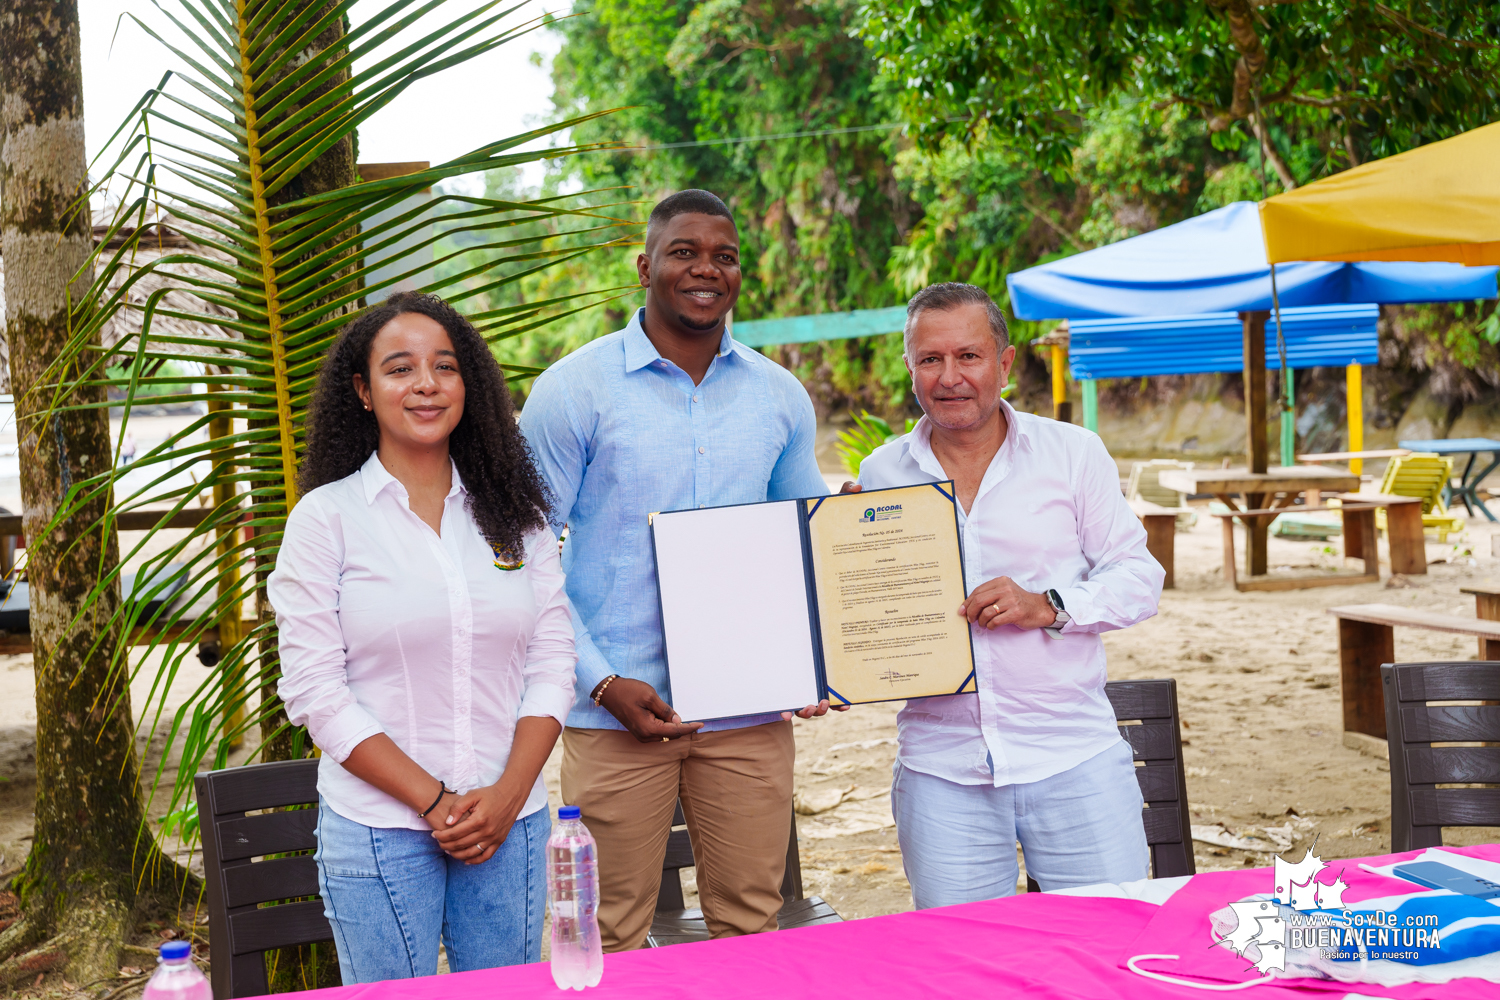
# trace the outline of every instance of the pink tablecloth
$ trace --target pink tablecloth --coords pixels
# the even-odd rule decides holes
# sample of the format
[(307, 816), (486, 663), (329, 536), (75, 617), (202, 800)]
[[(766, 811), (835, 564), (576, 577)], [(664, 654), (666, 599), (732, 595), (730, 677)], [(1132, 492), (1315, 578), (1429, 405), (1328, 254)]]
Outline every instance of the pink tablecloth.
[[(1228, 902), (1270, 888), (1269, 868), (1198, 876), (1163, 906), (1127, 899), (1026, 894), (1013, 898), (747, 937), (606, 956), (603, 983), (584, 994), (591, 1000), (628, 997), (655, 1000), (763, 1000), (768, 997), (814, 1000), (956, 997), (972, 1000), (1016, 996), (1070, 1000), (1209, 996), (1201, 990), (1146, 980), (1122, 968), (1124, 958), (1146, 952), (1210, 955), (1226, 978), (1255, 979), (1254, 970), (1235, 975), (1246, 964), (1221, 948), (1208, 951), (1208, 913)], [(457, 1000), (463, 998), (563, 997), (543, 964), (318, 991), (321, 1000)], [(1330, 1000), (1351, 994), (1409, 1000), (1500, 998), (1500, 985), (1467, 978), (1440, 986), (1261, 985), (1239, 994), (1261, 1000)], [(1358, 871), (1354, 861), (1346, 862), (1350, 902), (1415, 887)], [(1500, 862), (1500, 846), (1466, 849), (1468, 853)], [(1412, 854), (1365, 860), (1379, 865), (1416, 856)]]

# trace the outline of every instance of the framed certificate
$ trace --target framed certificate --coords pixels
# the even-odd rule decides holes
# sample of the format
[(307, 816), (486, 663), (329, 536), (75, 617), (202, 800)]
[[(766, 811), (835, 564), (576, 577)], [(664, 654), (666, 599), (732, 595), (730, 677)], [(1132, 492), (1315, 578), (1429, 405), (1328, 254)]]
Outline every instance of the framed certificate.
[(957, 611), (967, 594), (952, 482), (939, 483), (806, 499), (657, 513), (651, 521), (672, 705), (685, 721), (696, 721), (799, 709), (827, 697), (833, 704), (857, 704), (976, 692), (970, 625)]

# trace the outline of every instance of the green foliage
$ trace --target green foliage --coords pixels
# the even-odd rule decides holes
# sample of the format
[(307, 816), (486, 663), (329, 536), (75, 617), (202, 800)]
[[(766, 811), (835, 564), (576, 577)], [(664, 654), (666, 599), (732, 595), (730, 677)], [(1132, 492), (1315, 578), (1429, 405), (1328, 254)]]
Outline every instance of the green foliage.
[(1021, 151), (1038, 167), (1063, 175), (1071, 166), (1071, 150), (1083, 140), (1086, 112), (1122, 94), (1196, 109), (1214, 133), (1226, 133), (1261, 108), (1311, 147), (1289, 165), (1302, 180), (1348, 165), (1350, 147), (1362, 158), (1384, 156), (1488, 122), (1500, 104), (1496, 70), (1500, 57), (1500, 7), (1461, 0), (1302, 0), (1296, 3), (1254, 4), (1246, 0), (930, 0), (870, 0), (859, 29), (878, 55), (884, 78), (901, 88), (903, 111), (932, 148), (944, 134), (995, 138)]
[[(865, 126), (891, 121), (892, 108), (874, 85), (873, 64), (861, 43), (849, 34), (857, 11), (853, 0), (717, 0), (660, 4), (636, 0), (603, 0), (584, 14), (558, 23), (565, 43), (554, 65), (558, 109), (573, 116), (620, 106), (621, 113), (575, 129), (579, 141), (619, 138), (632, 146), (664, 145)], [(747, 281), (736, 315), (746, 319), (893, 304), (896, 295), (885, 275), (886, 258), (907, 224), (911, 207), (901, 196), (890, 169), (891, 130), (874, 130), (765, 142), (743, 142), (592, 154), (566, 163), (568, 177), (588, 187), (622, 186), (648, 202), (679, 188), (706, 187), (722, 197), (737, 214)]]
[[(862, 462), (877, 448), (898, 436), (887, 421), (864, 410), (860, 415), (851, 415), (853, 427), (840, 434), (836, 448), (844, 462), (845, 468), (851, 475), (858, 476)], [(908, 418), (903, 433), (909, 433), (916, 424), (915, 418)]]
[[(415, 30), (415, 19), (438, 5), (393, 0), (342, 35), (352, 1), (283, 3), (276, 0), (183, 0), (159, 6), (188, 48), (172, 48), (150, 23), (140, 26), (173, 52), (175, 66), (121, 126), (101, 180), (122, 198), (89, 265), (71, 318), (72, 340), (44, 379), (54, 410), (108, 406), (88, 394), (102, 387), (123, 396), (122, 440), (136, 406), (207, 401), (209, 412), (176, 430), (129, 466), (140, 487), (122, 488), (120, 470), (72, 483), (52, 523), (72, 517), (87, 501), (108, 497), (110, 510), (89, 530), (113, 531), (118, 514), (143, 507), (162, 512), (157, 526), (123, 553), (146, 581), (140, 600), (123, 602), (106, 629), (99, 608), (119, 583), (119, 567), (103, 566), (72, 627), (94, 636), (118, 635), (114, 648), (96, 648), (119, 671), (154, 669), (139, 726), (185, 742), (173, 794), (174, 830), (191, 824), (179, 808), (204, 760), (226, 761), (228, 747), (261, 722), (262, 745), (287, 736), (276, 724), (277, 637), (264, 590), (296, 494), (295, 479), (311, 395), (327, 346), (369, 292), (423, 271), (421, 263), (367, 286), (366, 253), (409, 242), (424, 249), (425, 210), (387, 211), (444, 179), (570, 154), (581, 147), (515, 153), (526, 143), (583, 123), (575, 120), (478, 145), (474, 151), (416, 174), (344, 186), (327, 164), (339, 155), (352, 176), (352, 140), (359, 125), (417, 80), (484, 54), (527, 31), (500, 26), (508, 11), (495, 2)], [(427, 288), (455, 300), (481, 299), (610, 240), (619, 232), (616, 217), (547, 199), (477, 198), (448, 193), (433, 199), (451, 222), (471, 229), (467, 272), (449, 274)], [(470, 316), (488, 340), (522, 336), (588, 300), (588, 296), (481, 304)], [(216, 668), (166, 719), (169, 693), (200, 642), (227, 636)], [(146, 224), (164, 218), (187, 237), (187, 247), (164, 251), (150, 247)], [(164, 569), (185, 566), (181, 596), (147, 620), (142, 609), (178, 575)], [(159, 375), (188, 361), (205, 367), (206, 394)], [(100, 348), (99, 332), (128, 309), (138, 312), (138, 330)], [(163, 124), (196, 132), (212, 149), (181, 147), (162, 137)], [(197, 526), (164, 534), (169, 517), (198, 507), (207, 513)], [(142, 304), (131, 304), (128, 291), (149, 277), (158, 283)], [(140, 626), (154, 629), (148, 645), (132, 649), (129, 638)], [(307, 751), (300, 728), (286, 739), (295, 758)], [(241, 635), (247, 604), (256, 616)], [(181, 322), (159, 330), (158, 317)], [(166, 87), (174, 77), (192, 89)]]
[(157, 820), (161, 827), (161, 837), (169, 837), (175, 833), (182, 841), (191, 842), (195, 839), (199, 831), (198, 803), (195, 798)]

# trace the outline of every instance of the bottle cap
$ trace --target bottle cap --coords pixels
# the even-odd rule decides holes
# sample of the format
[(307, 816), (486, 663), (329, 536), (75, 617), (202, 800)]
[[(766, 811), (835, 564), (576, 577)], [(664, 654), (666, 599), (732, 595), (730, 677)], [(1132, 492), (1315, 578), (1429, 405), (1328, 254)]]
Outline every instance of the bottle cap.
[(581, 811), (579, 807), (573, 806), (563, 806), (559, 808), (558, 815), (559, 820), (576, 820), (581, 818)]
[(172, 940), (163, 944), (160, 949), (160, 955), (163, 960), (176, 960), (188, 958), (191, 954), (192, 947), (190, 942), (181, 940)]

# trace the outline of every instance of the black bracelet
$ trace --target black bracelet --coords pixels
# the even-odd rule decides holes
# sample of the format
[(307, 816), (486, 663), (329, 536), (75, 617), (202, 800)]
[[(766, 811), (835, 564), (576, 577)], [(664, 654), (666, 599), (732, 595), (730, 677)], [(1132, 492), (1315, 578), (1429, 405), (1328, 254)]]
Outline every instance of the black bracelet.
[(437, 806), (440, 802), (443, 796), (447, 794), (457, 794), (452, 790), (447, 788), (445, 782), (440, 780), (440, 791), (438, 796), (428, 808), (419, 814), (419, 818), (426, 818)]

